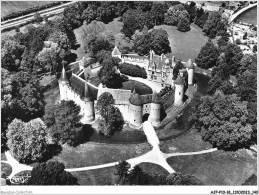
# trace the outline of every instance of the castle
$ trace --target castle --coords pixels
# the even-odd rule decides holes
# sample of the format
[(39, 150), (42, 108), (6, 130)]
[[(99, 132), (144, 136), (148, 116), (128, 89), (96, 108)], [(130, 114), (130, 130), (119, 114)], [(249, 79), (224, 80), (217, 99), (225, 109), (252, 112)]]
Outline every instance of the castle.
[[(108, 91), (113, 97), (115, 101), (114, 105), (120, 110), (125, 121), (127, 121), (132, 128), (141, 128), (143, 121), (146, 116), (153, 126), (159, 126), (161, 121), (161, 98), (157, 92), (153, 91), (153, 94), (143, 95), (139, 95), (136, 91), (117, 89), (105, 88), (101, 84), (97, 87), (88, 82), (84, 77), (84, 70), (80, 69), (77, 73), (73, 73), (70, 79), (68, 80), (66, 72), (63, 66), (63, 68), (59, 79), (60, 99), (65, 101), (72, 100), (82, 108), (80, 112), (83, 116), (81, 120), (82, 124), (90, 123), (95, 120), (95, 106), (96, 101), (101, 94)], [(193, 86), (193, 80), (194, 66), (190, 59), (185, 64), (185, 68), (180, 70), (177, 79), (173, 80), (173, 70), (177, 62), (174, 57), (170, 59), (163, 55), (159, 56), (155, 55), (153, 51), (150, 51), (150, 56), (149, 57), (138, 56), (134, 54), (121, 54), (116, 46), (112, 53), (112, 57), (119, 57), (122, 61), (144, 67), (148, 74), (148, 80), (154, 82), (159, 83), (163, 86), (172, 86), (175, 90), (175, 95), (174, 106), (181, 106), (183, 102), (185, 80), (184, 75), (188, 77), (188, 84)], [(82, 65), (82, 62), (78, 63)]]

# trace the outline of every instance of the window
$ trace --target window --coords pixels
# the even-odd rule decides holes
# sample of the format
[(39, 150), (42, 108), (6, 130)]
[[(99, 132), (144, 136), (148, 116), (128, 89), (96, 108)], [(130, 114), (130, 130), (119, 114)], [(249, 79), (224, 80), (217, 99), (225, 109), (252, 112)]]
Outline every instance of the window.
[(179, 92), (179, 95), (181, 95), (181, 92)]

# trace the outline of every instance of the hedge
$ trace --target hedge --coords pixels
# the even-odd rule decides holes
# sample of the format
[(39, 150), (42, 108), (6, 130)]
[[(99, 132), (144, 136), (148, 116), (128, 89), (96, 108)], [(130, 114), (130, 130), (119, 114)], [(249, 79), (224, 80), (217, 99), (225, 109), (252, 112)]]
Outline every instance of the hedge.
[(122, 74), (128, 75), (134, 77), (136, 77), (147, 78), (147, 74), (144, 68), (141, 68), (141, 67), (137, 65), (133, 65), (128, 63), (123, 63), (119, 65), (119, 69)]
[(65, 3), (69, 2), (67, 1), (57, 1), (59, 2), (54, 2), (43, 5), (32, 7), (25, 10), (14, 12), (11, 13), (5, 16), (1, 17), (1, 21), (5, 21), (6, 20), (15, 18), (21, 16), (35, 12), (39, 11), (55, 6)]

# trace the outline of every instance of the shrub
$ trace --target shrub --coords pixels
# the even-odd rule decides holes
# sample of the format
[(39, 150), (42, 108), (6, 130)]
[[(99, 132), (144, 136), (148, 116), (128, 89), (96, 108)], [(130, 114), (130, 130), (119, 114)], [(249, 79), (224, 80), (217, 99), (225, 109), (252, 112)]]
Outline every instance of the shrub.
[(147, 74), (144, 68), (141, 68), (141, 67), (137, 65), (133, 65), (128, 63), (123, 63), (119, 65), (119, 69), (122, 74), (125, 74), (130, 76), (135, 77), (147, 78)]

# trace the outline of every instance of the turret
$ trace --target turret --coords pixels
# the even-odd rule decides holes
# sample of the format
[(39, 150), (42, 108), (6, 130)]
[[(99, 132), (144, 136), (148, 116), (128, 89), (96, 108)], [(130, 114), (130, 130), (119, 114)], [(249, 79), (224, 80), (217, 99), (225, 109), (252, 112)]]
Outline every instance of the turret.
[(142, 117), (143, 111), (142, 106), (142, 102), (138, 93), (136, 93), (129, 99), (130, 105), (130, 114), (131, 112), (130, 120), (131, 124), (133, 124), (135, 126), (140, 127), (142, 124)]
[(193, 85), (193, 81), (194, 69), (195, 67), (190, 58), (186, 63), (186, 67), (188, 74), (188, 85)]
[(84, 124), (89, 123), (93, 121), (94, 121), (95, 117), (94, 104), (94, 100), (93, 100), (91, 92), (87, 83), (85, 81), (85, 87), (83, 93), (81, 97), (81, 109), (83, 116), (81, 120), (82, 123)]
[(175, 96), (174, 105), (179, 106), (181, 106), (183, 103), (184, 87), (184, 80), (182, 76), (180, 74), (177, 79), (176, 79), (174, 83), (175, 85)]
[(62, 70), (61, 75), (58, 81), (59, 82), (60, 96), (60, 101), (63, 100), (67, 101), (66, 100), (68, 99), (67, 94), (68, 89), (69, 85), (69, 83), (66, 73), (64, 66), (63, 66)]
[(161, 121), (160, 120), (161, 104), (160, 105), (161, 101), (161, 97), (154, 91), (152, 95), (152, 98), (150, 111), (150, 115), (148, 120), (150, 121), (153, 126), (159, 126)]
[(112, 52), (112, 57), (117, 57), (121, 59), (121, 53), (117, 47), (116, 45)]

